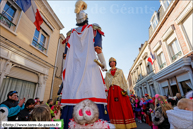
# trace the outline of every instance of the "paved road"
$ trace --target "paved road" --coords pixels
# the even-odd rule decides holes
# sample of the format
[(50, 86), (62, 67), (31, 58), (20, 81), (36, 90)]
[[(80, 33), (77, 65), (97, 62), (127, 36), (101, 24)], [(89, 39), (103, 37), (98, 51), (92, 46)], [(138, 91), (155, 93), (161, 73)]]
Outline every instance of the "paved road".
[(135, 122), (137, 123), (137, 129), (151, 129), (151, 128), (148, 124), (144, 123)]

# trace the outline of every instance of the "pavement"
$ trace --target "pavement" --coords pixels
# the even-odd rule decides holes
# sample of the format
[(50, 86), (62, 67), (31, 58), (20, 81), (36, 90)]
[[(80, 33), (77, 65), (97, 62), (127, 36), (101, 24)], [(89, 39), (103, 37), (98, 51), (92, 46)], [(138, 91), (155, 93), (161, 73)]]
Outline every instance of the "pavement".
[(151, 128), (148, 124), (144, 123), (142, 123), (136, 122), (137, 126), (137, 129), (151, 129)]

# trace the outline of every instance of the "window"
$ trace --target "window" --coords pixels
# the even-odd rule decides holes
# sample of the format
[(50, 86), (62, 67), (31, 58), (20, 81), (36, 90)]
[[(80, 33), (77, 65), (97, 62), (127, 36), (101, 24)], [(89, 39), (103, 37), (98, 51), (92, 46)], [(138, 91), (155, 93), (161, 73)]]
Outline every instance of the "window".
[(34, 41), (38, 42), (39, 34), (39, 30), (38, 32), (36, 28), (33, 40), (36, 40)]
[(0, 25), (12, 33), (16, 35), (16, 33), (15, 33), (19, 22), (21, 18), (22, 11), (21, 8), (19, 8), (13, 0), (0, 0)]
[(4, 8), (2, 13), (5, 17), (11, 21), (13, 21), (13, 20), (16, 10), (9, 2), (7, 2)]
[(18, 91), (18, 96), (21, 98), (25, 97), (26, 99), (33, 98), (35, 94), (36, 90), (35, 92), (36, 87), (36, 83), (28, 81), (18, 79), (10, 77), (6, 77), (8, 78), (4, 78), (2, 84), (0, 88), (0, 103), (6, 100), (7, 98), (7, 96), (5, 95), (7, 95), (9, 91), (14, 91), (14, 90)]
[(148, 58), (146, 56), (145, 60), (146, 70), (148, 75), (150, 72), (150, 65), (148, 61), (147, 60)]
[(153, 29), (155, 29), (158, 24), (158, 21), (156, 16), (155, 15), (152, 21)]
[(137, 77), (137, 69), (135, 72), (135, 81), (136, 83), (138, 78)]
[(47, 50), (47, 44), (48, 38), (48, 34), (44, 31), (41, 29), (39, 32), (36, 28), (34, 35), (32, 45), (42, 52), (45, 53)]
[(169, 46), (169, 50), (172, 60), (173, 61), (174, 61), (183, 54), (181, 53), (183, 52), (181, 52), (179, 44), (177, 40), (176, 39), (170, 44), (169, 44), (168, 48)]
[(169, 7), (171, 0), (163, 0), (162, 3), (163, 1), (163, 5), (165, 10)]
[(140, 74), (141, 73), (140, 70), (140, 66), (138, 69), (138, 79), (141, 79)]
[(141, 74), (143, 77), (143, 68), (142, 64), (140, 64)]
[(190, 47), (191, 45), (193, 49), (193, 28), (192, 30), (193, 26), (193, 10), (189, 13), (191, 14), (187, 14), (189, 15), (183, 20), (182, 25), (182, 29), (185, 35), (185, 37), (187, 41), (190, 45)]
[(12, 26), (16, 26), (15, 25), (13, 22), (14, 17), (16, 12), (16, 8), (14, 8), (8, 1), (5, 5), (3, 10), (1, 14), (0, 13), (0, 17), (1, 23), (2, 23), (9, 28)]
[(166, 63), (165, 58), (163, 52), (162, 52), (158, 55), (157, 56), (158, 62), (160, 69), (164, 68), (166, 65)]
[(166, 62), (164, 54), (162, 50), (161, 45), (159, 45), (159, 46), (154, 49), (156, 50), (154, 50), (157, 61), (158, 64), (160, 69), (164, 68), (166, 66)]
[(150, 73), (150, 66), (148, 61), (147, 65), (146, 69), (147, 67), (147, 73)]
[[(41, 46), (45, 46), (46, 37), (42, 34), (41, 33), (40, 44)], [(44, 48), (40, 48), (42, 49)], [(43, 51), (44, 50), (42, 50), (42, 51)]]

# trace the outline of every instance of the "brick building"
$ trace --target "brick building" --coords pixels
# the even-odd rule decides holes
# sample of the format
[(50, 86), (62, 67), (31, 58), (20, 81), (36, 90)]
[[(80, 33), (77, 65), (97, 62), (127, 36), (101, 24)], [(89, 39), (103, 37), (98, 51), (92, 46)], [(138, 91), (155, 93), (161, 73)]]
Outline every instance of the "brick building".
[(151, 33), (150, 34), (149, 42), (150, 46), (150, 51), (156, 56), (156, 60), (154, 64), (155, 70), (155, 74), (153, 77), (154, 80), (158, 82), (158, 85), (160, 89), (160, 94), (164, 95), (168, 95), (175, 96), (176, 93), (180, 93), (183, 95), (188, 91), (193, 89), (193, 83), (192, 64), (191, 66), (192, 60), (189, 56), (192, 52), (192, 38), (193, 32), (192, 34), (193, 5), (193, 1), (184, 1), (174, 0), (176, 1), (171, 1), (168, 7), (163, 15), (158, 15), (156, 12), (153, 17), (159, 17), (159, 21), (154, 29), (152, 25), (149, 29)]
[(153, 65), (154, 70), (154, 74), (152, 78), (157, 84), (155, 86), (156, 92), (162, 95), (166, 95), (175, 96), (176, 93), (181, 93), (183, 96), (188, 91), (193, 89), (193, 76), (192, 72), (193, 64), (192, 56), (193, 50), (193, 25), (192, 27), (193, 21), (193, 1), (189, 0), (185, 1), (175, 0), (167, 0), (163, 1), (159, 1), (161, 5), (158, 11), (155, 11), (150, 21), (149, 34), (149, 41), (148, 39), (149, 50), (156, 58)]

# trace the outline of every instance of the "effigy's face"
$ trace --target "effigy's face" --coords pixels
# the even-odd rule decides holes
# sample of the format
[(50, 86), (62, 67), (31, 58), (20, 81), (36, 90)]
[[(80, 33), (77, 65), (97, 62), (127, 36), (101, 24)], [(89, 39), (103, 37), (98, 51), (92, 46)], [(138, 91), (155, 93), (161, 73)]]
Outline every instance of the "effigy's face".
[(115, 66), (115, 62), (113, 61), (111, 61), (110, 64), (111, 67), (114, 67)]
[(85, 7), (83, 4), (81, 7), (81, 9), (82, 11)]
[(73, 117), (76, 122), (77, 123), (82, 125), (85, 124), (89, 124), (93, 123), (98, 120), (99, 114), (99, 113), (97, 105), (93, 102), (89, 100), (85, 100), (81, 102), (74, 107), (73, 116)]

